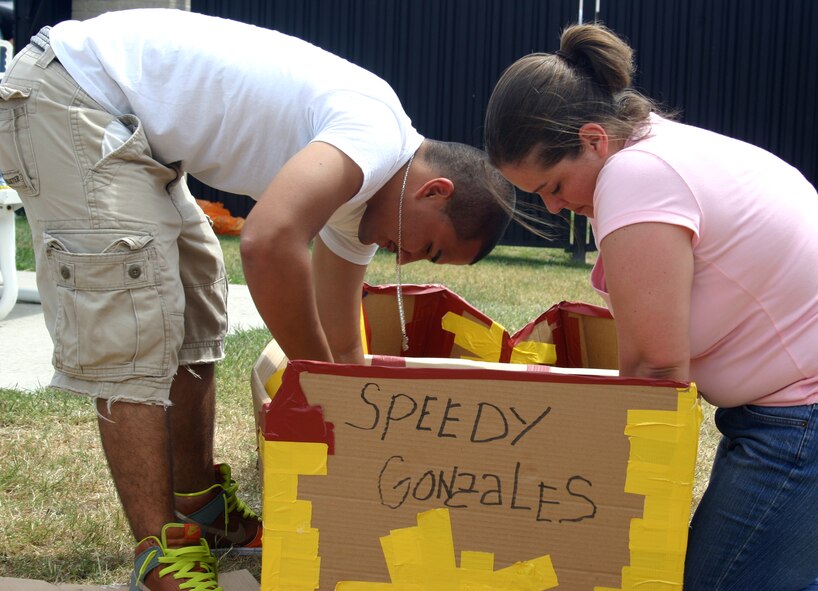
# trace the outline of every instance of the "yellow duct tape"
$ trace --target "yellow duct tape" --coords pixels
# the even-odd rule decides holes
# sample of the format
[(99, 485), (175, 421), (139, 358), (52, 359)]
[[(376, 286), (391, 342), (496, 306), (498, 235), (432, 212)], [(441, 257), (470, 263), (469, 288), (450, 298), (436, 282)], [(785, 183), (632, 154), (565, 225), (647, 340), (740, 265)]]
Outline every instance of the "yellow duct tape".
[(265, 383), (265, 390), (271, 400), (274, 398), (277, 392), (281, 385), (283, 377), (284, 372), (286, 367), (280, 369), (273, 373), (270, 377)]
[(328, 446), (324, 443), (275, 441), (263, 440), (264, 483), (267, 483), (267, 475), (289, 474), (294, 475), (327, 475), (327, 460)]
[(263, 502), (263, 513), (266, 522), (273, 524), (273, 528), (277, 531), (284, 531), (295, 532), (304, 531), (310, 528), (312, 513), (312, 503), (307, 500), (297, 500), (293, 502), (278, 503), (265, 500)]
[(419, 538), (417, 528), (408, 528), (393, 530), (390, 533), (392, 558), (395, 569), (394, 582), (408, 582), (402, 580), (401, 569), (408, 565), (411, 569), (422, 564), (422, 557)]
[(556, 348), (554, 344), (534, 341), (522, 341), (512, 348), (510, 363), (521, 364), (539, 364), (552, 365), (556, 364), (557, 360)]
[(316, 557), (312, 559), (289, 558), (281, 561), (280, 581), (280, 585), (298, 587), (311, 590), (318, 588), (319, 584), (320, 564), (320, 557)]
[[(460, 347), (473, 353), (475, 356), (461, 356), (464, 358), (478, 361), (497, 362), (501, 360), (504, 342), (507, 337), (507, 332), (502, 326), (494, 322), (488, 327), (450, 311), (445, 314), (442, 319), (442, 329), (455, 334), (454, 343)], [(510, 363), (533, 364), (556, 364), (556, 349), (553, 344), (533, 341), (524, 341), (519, 343), (511, 350)]]
[(392, 584), (349, 581), (337, 583), (336, 591), (540, 591), (554, 588), (559, 584), (549, 555), (519, 562), (498, 571), (493, 571), (494, 555), (487, 552), (462, 551), (460, 569), (456, 564), (450, 518), (448, 509), (435, 509), (418, 514), (417, 518), (418, 526), (393, 530), (380, 540)]
[(280, 577), (282, 557), (282, 548), (283, 540), (269, 535), (268, 529), (263, 530), (262, 546), (263, 550), (262, 555), (261, 582), (260, 591), (280, 590)]
[(424, 567), (445, 577), (456, 571), (455, 552), (449, 510), (432, 510), (421, 513), (417, 516), (418, 530), (421, 537), (421, 556)]
[(426, 591), (427, 588), (423, 585), (390, 583), (364, 582), (338, 582), (334, 591)]
[(360, 330), (362, 346), (362, 350), (365, 355), (369, 353), (368, 344), (366, 334), (366, 328), (364, 307), (362, 302), (361, 306), (360, 321)]
[(394, 538), (391, 534), (387, 536), (384, 536), (379, 539), (381, 544), (382, 549), (391, 581), (396, 582), (398, 575), (393, 567), (397, 562), (394, 547)]
[(494, 567), (494, 554), (489, 552), (466, 551), (462, 551), (460, 561), (461, 569), (475, 570), (480, 571), (493, 571)]
[(272, 472), (274, 477), (265, 480), (264, 493), (264, 501), (269, 500), (275, 502), (293, 502), (297, 499), (298, 479), (297, 474), (283, 474)]
[(464, 349), (475, 353), (474, 357), (463, 356), (463, 358), (480, 361), (499, 362), (502, 351), (502, 345), (505, 331), (502, 326), (494, 322), (488, 328), (483, 325), (450, 311), (443, 316), (441, 325), (443, 329), (455, 335), (454, 343)]
[(643, 589), (677, 591), (682, 589), (689, 517), (694, 482), (699, 430), (702, 414), (695, 383), (688, 388), (678, 389), (677, 411), (629, 410), (625, 433), (630, 439), (630, 452), (626, 475), (625, 492), (645, 496), (643, 517), (631, 520), (629, 534), (630, 564), (622, 568), (622, 588), (595, 587), (595, 591), (637, 591)]
[(492, 586), (495, 588), (525, 591), (538, 591), (542, 589), (550, 589), (558, 586), (558, 581), (550, 556), (543, 556), (535, 559), (517, 563), (494, 573), (496, 581)]
[(318, 551), (319, 531), (314, 528), (309, 528), (299, 531), (282, 531), (265, 528), (263, 531), (264, 540), (275, 540), (276, 545), (280, 544), (280, 556), (287, 558), (312, 559), (318, 557)]
[(261, 591), (313, 591), (319, 587), (320, 559), (318, 555), (319, 531), (311, 527), (312, 505), (309, 501), (297, 499), (298, 475), (325, 475), (327, 471), (327, 444), (316, 443), (267, 441), (261, 437), (259, 443), (263, 467), (263, 540)]

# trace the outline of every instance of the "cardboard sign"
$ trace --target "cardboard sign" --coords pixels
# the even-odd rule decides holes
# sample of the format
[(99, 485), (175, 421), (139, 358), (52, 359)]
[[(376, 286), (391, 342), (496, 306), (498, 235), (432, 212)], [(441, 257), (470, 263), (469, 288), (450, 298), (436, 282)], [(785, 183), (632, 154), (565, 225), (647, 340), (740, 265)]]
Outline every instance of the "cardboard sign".
[[(693, 385), (618, 378), (615, 371), (444, 359), (369, 357), (367, 367), (299, 361), (289, 363), (273, 341), (256, 364), (253, 375), (263, 469), (264, 547), (261, 590), (285, 589), (398, 590), (476, 589), (563, 590), (676, 589), (681, 587), (701, 412)], [(582, 320), (576, 321), (561, 349), (587, 361), (587, 344), (580, 343)], [(567, 324), (552, 314), (547, 326), (549, 340)], [(451, 340), (451, 350), (475, 353), (475, 340), (465, 348)], [(462, 309), (490, 332), (492, 321)], [(531, 338), (532, 330), (515, 344), (503, 330), (509, 348)]]

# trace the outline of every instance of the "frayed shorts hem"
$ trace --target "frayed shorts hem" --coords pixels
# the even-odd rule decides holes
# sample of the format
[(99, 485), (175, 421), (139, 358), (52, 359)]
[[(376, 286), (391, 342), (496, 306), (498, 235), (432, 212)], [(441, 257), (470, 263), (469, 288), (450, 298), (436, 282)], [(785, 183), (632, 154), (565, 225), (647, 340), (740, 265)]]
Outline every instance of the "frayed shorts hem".
[(103, 399), (112, 402), (118, 401), (142, 404), (160, 405), (166, 407), (171, 406), (170, 395), (171, 381), (153, 381), (143, 378), (132, 378), (117, 382), (91, 381), (70, 376), (57, 371), (52, 378), (50, 386), (56, 389), (65, 391), (75, 394), (87, 396), (94, 399)]
[(225, 356), (224, 345), (222, 340), (215, 340), (215, 341), (184, 344), (178, 354), (179, 366), (196, 365), (214, 363), (222, 360)]

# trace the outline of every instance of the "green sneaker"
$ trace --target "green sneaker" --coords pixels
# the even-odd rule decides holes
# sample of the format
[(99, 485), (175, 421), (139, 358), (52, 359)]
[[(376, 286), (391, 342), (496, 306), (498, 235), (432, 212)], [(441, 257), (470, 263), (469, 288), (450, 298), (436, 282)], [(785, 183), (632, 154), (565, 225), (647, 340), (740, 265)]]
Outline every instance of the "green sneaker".
[(216, 483), (202, 492), (190, 493), (175, 493), (175, 505), (177, 518), (182, 522), (200, 525), (206, 539), (215, 554), (230, 552), (236, 555), (261, 555), (263, 529), (261, 519), (242, 501), (235, 495), (239, 485), (232, 479), (230, 466), (224, 463), (214, 466)]
[(135, 553), (134, 571), (130, 583), (129, 591), (223, 591), (218, 582), (216, 562), (206, 542), (201, 536), (201, 530), (197, 525), (170, 523), (163, 527), (159, 538), (152, 536), (146, 537), (138, 543)]

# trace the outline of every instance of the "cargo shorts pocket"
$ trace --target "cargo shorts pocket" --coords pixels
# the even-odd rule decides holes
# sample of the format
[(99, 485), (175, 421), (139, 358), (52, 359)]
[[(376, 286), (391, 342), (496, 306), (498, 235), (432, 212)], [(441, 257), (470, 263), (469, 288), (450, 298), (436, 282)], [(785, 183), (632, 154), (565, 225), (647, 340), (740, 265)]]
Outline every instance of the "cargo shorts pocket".
[[(157, 252), (149, 245), (153, 238), (150, 234), (131, 233), (123, 236), (122, 230), (74, 230), (45, 233), (45, 250), (50, 271), (57, 285), (54, 362), (58, 371), (88, 379), (106, 379), (137, 376), (162, 377), (168, 375), (173, 347), (169, 345), (171, 329), (169, 313), (159, 288), (159, 265)], [(71, 252), (71, 246), (81, 241), (86, 244), (108, 244), (100, 253)]]
[(25, 198), (39, 195), (39, 186), (37, 166), (32, 144), (28, 107), (33, 89), (6, 84), (0, 85), (0, 171), (7, 184)]

